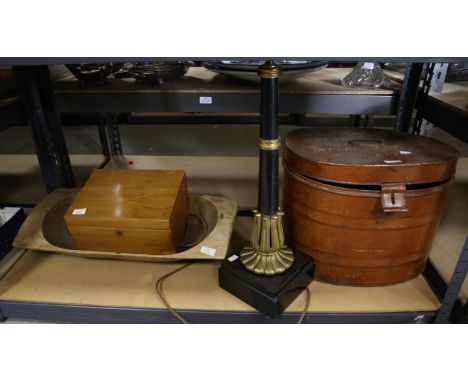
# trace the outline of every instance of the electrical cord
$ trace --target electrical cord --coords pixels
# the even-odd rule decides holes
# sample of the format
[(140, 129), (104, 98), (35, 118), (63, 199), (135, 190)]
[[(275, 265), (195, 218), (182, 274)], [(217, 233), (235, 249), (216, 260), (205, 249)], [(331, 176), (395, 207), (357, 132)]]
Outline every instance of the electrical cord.
[(301, 324), (305, 321), (304, 320), (309, 308), (311, 297), (311, 293), (308, 287), (305, 288), (306, 296), (306, 302), (305, 306), (297, 323), (297, 324)]
[(175, 311), (169, 303), (164, 293), (164, 282), (171, 276), (179, 272), (193, 264), (194, 263), (187, 263), (167, 273), (159, 278), (156, 283), (155, 288), (156, 286), (156, 291), (161, 300), (166, 307), (173, 316), (179, 320), (182, 324), (188, 324), (189, 322), (177, 312)]
[[(170, 304), (165, 295), (164, 290), (164, 283), (168, 278), (193, 264), (193, 262), (189, 262), (191, 263), (186, 263), (179, 267), (167, 273), (162, 276), (157, 280), (155, 285), (157, 294), (163, 303), (172, 315), (183, 324), (189, 324), (189, 322), (174, 309)], [(303, 310), (296, 324), (301, 324), (303, 323), (309, 308), (311, 299), (311, 293), (308, 287), (305, 288), (306, 296), (306, 302)]]

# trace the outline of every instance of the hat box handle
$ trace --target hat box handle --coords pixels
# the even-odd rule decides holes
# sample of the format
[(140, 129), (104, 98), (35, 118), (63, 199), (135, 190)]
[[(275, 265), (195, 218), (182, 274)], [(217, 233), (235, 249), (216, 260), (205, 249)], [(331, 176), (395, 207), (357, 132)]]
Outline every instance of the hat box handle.
[(399, 183), (385, 183), (387, 184), (382, 184), (381, 201), (382, 208), (384, 212), (407, 212), (408, 210), (406, 206), (406, 199), (405, 194), (406, 188), (405, 184)]

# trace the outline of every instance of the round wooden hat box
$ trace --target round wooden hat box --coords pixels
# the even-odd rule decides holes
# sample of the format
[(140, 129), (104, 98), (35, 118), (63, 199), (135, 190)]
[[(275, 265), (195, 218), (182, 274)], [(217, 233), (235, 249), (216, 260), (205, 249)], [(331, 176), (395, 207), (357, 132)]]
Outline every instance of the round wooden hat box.
[(455, 171), (458, 154), (452, 147), (432, 139), (383, 130), (354, 128), (304, 128), (293, 131), (285, 138), (283, 194), (284, 223), (287, 238), (295, 248), (312, 257), (316, 264), (316, 279), (336, 284), (370, 286), (400, 283), (415, 277), (422, 272), (428, 257), (432, 242)]

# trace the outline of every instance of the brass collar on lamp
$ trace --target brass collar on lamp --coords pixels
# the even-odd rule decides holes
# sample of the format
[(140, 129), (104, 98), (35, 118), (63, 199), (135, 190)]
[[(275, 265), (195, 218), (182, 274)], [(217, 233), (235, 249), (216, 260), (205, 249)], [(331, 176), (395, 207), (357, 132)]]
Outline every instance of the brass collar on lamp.
[(281, 138), (279, 137), (280, 138), (270, 140), (266, 140), (264, 139), (258, 138), (258, 146), (260, 150), (268, 151), (277, 150), (278, 150), (281, 144)]
[(259, 67), (258, 71), (258, 75), (262, 78), (276, 78), (280, 76), (282, 72), (281, 66), (277, 65), (274, 61), (270, 60), (269, 60)]

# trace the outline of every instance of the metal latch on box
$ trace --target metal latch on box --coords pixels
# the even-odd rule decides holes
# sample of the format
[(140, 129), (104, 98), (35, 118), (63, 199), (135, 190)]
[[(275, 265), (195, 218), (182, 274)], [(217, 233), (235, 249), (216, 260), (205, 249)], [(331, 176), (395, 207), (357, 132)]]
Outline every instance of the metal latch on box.
[(381, 201), (382, 207), (384, 212), (404, 212), (409, 210), (406, 207), (406, 201), (405, 194), (406, 188), (405, 184), (397, 183), (387, 183), (382, 185)]

